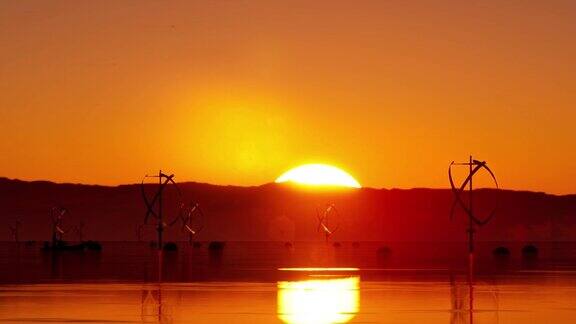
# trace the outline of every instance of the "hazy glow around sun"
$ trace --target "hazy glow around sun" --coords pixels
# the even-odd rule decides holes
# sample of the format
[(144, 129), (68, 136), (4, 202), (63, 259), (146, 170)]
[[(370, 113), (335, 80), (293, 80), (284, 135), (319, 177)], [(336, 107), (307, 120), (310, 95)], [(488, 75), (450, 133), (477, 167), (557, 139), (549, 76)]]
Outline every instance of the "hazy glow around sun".
[(353, 178), (350, 174), (336, 167), (323, 164), (306, 164), (289, 170), (276, 179), (275, 183), (291, 182), (308, 185), (333, 186), (338, 186), (356, 188), (362, 188), (358, 181)]

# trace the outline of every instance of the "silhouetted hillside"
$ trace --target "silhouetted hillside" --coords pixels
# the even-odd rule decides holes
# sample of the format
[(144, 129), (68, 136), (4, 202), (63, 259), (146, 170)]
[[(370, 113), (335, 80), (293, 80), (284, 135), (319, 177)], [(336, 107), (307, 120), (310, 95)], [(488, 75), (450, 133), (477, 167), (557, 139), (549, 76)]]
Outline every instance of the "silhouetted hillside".
[[(269, 184), (253, 187), (218, 186), (198, 183), (180, 183), (179, 187), (185, 201), (198, 201), (206, 214), (205, 228), (199, 236), (199, 240), (322, 240), (322, 235), (317, 230), (316, 207), (334, 203), (341, 215), (340, 228), (334, 236), (335, 240), (432, 241), (453, 241), (465, 240), (465, 216), (459, 212), (453, 221), (448, 218), (453, 196), (449, 190), (431, 189), (389, 190), (385, 189), (331, 190), (318, 191), (285, 185)], [(86, 239), (105, 240), (137, 240), (136, 229), (143, 222), (145, 211), (139, 185), (124, 185), (113, 187), (71, 184), (57, 184), (43, 181), (29, 182), (0, 178), (0, 217), (4, 230), (0, 230), (0, 239), (10, 240), (9, 224), (18, 219), (22, 222), (21, 239), (47, 240), (50, 236), (49, 209), (55, 205), (63, 205), (71, 212), (66, 226), (76, 226), (82, 221), (85, 225), (84, 235)], [(558, 196), (532, 192), (478, 190), (475, 194), (475, 205), (479, 211), (488, 211), (498, 196), (500, 208), (496, 218), (478, 232), (478, 240), (576, 240), (576, 195)], [(168, 191), (165, 201), (167, 218), (172, 219), (176, 213), (177, 205), (173, 189)], [(166, 231), (168, 239), (183, 240), (184, 236), (179, 226), (175, 225)], [(146, 230), (145, 240), (153, 239), (154, 230), (151, 224)], [(74, 241), (77, 235), (71, 231), (66, 238)], [(153, 184), (146, 188), (153, 191)]]

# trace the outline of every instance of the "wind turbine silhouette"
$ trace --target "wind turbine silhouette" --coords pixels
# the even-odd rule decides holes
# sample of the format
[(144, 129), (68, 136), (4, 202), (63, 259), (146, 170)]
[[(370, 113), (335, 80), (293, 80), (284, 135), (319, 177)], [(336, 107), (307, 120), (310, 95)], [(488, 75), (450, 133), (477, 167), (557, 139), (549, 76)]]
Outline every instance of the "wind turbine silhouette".
[[(448, 176), (454, 198), (450, 213), (450, 219), (453, 219), (456, 207), (458, 206), (462, 208), (468, 217), (468, 250), (469, 254), (468, 263), (469, 306), (470, 312), (470, 324), (473, 320), (474, 299), (473, 295), (474, 261), (474, 253), (475, 249), (474, 240), (474, 235), (476, 231), (476, 227), (480, 227), (485, 225), (492, 220), (499, 205), (495, 206), (485, 218), (479, 218), (476, 214), (473, 207), (473, 178), (476, 173), (481, 170), (487, 171), (494, 183), (496, 190), (500, 188), (493, 172), (484, 161), (474, 160), (471, 155), (468, 162), (457, 163), (453, 161), (450, 164), (448, 170)], [(452, 172), (453, 166), (468, 166), (468, 175), (458, 188), (454, 183)], [(461, 197), (468, 186), (468, 203), (467, 205)]]
[(84, 221), (80, 221), (79, 225), (75, 227), (75, 231), (78, 238), (79, 242), (84, 242), (84, 231), (85, 225)]
[(20, 220), (16, 220), (14, 224), (14, 225), (9, 224), (9, 230), (12, 237), (16, 243), (19, 243), (19, 236), (21, 227), (21, 223)]
[(50, 211), (50, 215), (52, 222), (52, 246), (54, 247), (63, 241), (63, 236), (69, 231), (66, 229), (64, 229), (64, 217), (70, 214), (68, 210), (61, 206), (54, 206)]
[(188, 204), (181, 204), (180, 212), (179, 217), (176, 221), (180, 220), (182, 226), (181, 229), (184, 233), (188, 234), (189, 244), (193, 244), (194, 237), (202, 230), (204, 226), (203, 222), (204, 218), (204, 214), (201, 209), (199, 203), (192, 203)]
[(316, 210), (318, 222), (317, 232), (323, 232), (325, 236), (327, 242), (331, 236), (339, 229), (339, 213), (334, 205), (335, 204), (329, 204), (322, 212), (317, 208)]
[[(153, 176), (145, 175), (141, 184), (141, 194), (147, 209), (144, 220), (144, 224), (148, 223), (149, 218), (154, 218), (157, 220), (156, 227), (158, 242), (158, 249), (162, 250), (163, 236), (163, 232), (166, 227), (175, 222), (177, 218), (170, 223), (166, 223), (164, 220), (162, 199), (163, 201), (163, 195), (167, 185), (172, 184), (176, 190), (179, 198), (181, 197), (180, 191), (175, 181), (173, 180), (174, 174), (169, 175), (165, 174), (160, 170), (158, 174)], [(148, 199), (146, 193), (144, 180), (147, 178), (158, 178), (158, 188), (151, 201)]]

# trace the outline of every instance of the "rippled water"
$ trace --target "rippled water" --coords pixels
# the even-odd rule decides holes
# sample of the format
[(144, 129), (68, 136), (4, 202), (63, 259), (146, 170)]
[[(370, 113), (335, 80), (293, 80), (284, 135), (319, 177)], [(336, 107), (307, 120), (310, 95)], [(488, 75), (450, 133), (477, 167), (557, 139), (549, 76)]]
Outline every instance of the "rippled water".
[[(342, 243), (340, 247), (319, 243), (296, 243), (291, 247), (278, 243), (228, 243), (220, 253), (212, 253), (204, 246), (200, 248), (183, 247), (177, 252), (160, 254), (143, 243), (106, 243), (102, 252), (43, 253), (35, 246), (0, 245), (0, 323), (75, 322), (254, 323), (570, 323), (576, 322), (576, 271), (571, 244), (541, 244), (539, 257), (530, 259), (521, 258), (518, 247), (510, 246), (512, 258), (495, 260), (490, 254), (492, 246), (486, 245), (479, 248), (477, 271), (471, 291), (466, 272), (466, 259), (459, 245), (401, 244), (386, 244), (390, 251), (382, 252), (383, 243)], [(160, 269), (163, 280), (158, 280)]]

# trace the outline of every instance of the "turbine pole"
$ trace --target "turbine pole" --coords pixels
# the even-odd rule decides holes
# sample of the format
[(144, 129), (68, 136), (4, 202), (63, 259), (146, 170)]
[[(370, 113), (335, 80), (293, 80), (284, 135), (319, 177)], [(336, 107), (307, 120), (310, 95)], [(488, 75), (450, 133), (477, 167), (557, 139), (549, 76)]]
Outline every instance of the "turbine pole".
[(469, 306), (470, 312), (469, 317), (470, 323), (473, 323), (473, 317), (474, 301), (473, 292), (474, 288), (473, 284), (474, 266), (474, 230), (473, 207), (473, 175), (472, 177), (473, 169), (473, 159), (471, 154), (469, 160), (469, 175), (470, 179), (469, 184), (469, 229), (468, 228), (469, 236), (469, 262), (468, 266), (469, 270), (468, 276), (469, 290)]
[(469, 187), (469, 208), (470, 212), (469, 217), (469, 227), (468, 231), (469, 235), (469, 253), (473, 255), (474, 249), (474, 225), (472, 212), (473, 210), (473, 181), (472, 177), (473, 167), (473, 159), (471, 155), (470, 154), (469, 163), (469, 172), (470, 176)]
[(162, 178), (162, 172), (163, 171), (159, 170), (159, 186), (158, 207), (158, 224), (157, 228), (158, 234), (158, 249), (162, 251), (163, 232), (163, 228), (162, 207), (162, 197), (163, 193)]

